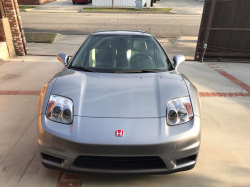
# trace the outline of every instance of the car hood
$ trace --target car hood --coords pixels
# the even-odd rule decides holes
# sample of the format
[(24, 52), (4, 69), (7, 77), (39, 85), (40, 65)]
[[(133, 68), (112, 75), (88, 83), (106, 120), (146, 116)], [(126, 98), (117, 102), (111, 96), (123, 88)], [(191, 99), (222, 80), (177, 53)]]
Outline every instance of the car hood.
[(184, 79), (177, 71), (154, 73), (134, 73), (126, 74), (104, 73), (96, 73), (71, 70), (72, 69), (67, 69), (58, 75), (51, 94), (60, 95), (72, 99), (74, 104), (74, 115), (89, 117), (116, 118), (150, 118), (166, 116), (166, 103), (171, 99), (189, 95)]

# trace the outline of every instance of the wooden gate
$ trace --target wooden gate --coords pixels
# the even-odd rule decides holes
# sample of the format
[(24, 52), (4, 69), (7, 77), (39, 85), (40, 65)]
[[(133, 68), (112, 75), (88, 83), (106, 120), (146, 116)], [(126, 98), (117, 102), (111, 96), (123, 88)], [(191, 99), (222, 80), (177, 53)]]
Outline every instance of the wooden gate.
[(229, 61), (250, 61), (250, 0), (206, 0), (204, 6), (203, 14), (200, 29), (196, 51), (195, 55), (195, 59), (203, 61), (203, 58), (210, 61), (213, 60), (220, 61), (224, 60)]

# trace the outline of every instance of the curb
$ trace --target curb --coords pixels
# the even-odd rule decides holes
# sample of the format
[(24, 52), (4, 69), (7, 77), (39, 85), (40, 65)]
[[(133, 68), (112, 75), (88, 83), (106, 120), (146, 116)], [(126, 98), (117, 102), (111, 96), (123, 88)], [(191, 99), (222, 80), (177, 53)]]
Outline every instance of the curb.
[[(46, 54), (48, 55), (44, 54), (39, 54), (29, 53), (25, 56), (46, 56), (53, 57), (57, 57), (57, 54)], [(69, 55), (69, 57), (72, 57), (74, 55)], [(1, 64), (0, 63), (0, 65), (1, 65)]]
[(19, 9), (19, 12), (29, 12), (34, 10), (36, 8), (33, 8), (29, 9)]
[(137, 11), (139, 12), (129, 11), (88, 11), (80, 10), (79, 13), (117, 13), (122, 14), (120, 13), (129, 14), (175, 14), (177, 13), (167, 12), (163, 12), (153, 11), (148, 12), (144, 11), (146, 12), (141, 11), (143, 12)]
[[(80, 12), (76, 10), (74, 11), (68, 11), (58, 10), (60, 11), (56, 10), (38, 10), (36, 9), (31, 11), (38, 13), (36, 12), (41, 13), (78, 13)], [(21, 12), (31, 12), (29, 11), (25, 11), (28, 9), (25, 9)]]

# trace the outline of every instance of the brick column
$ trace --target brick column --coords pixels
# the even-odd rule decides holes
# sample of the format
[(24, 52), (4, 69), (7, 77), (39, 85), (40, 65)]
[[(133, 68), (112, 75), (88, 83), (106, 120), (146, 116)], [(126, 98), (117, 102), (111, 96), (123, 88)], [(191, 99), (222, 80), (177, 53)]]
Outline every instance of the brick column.
[(4, 30), (4, 26), (1, 18), (0, 21), (0, 42), (5, 42), (6, 40), (6, 38)]
[(21, 18), (19, 10), (19, 8), (17, 0), (3, 0), (4, 4), (4, 8), (5, 10), (6, 16), (9, 20), (10, 25), (13, 39), (15, 48), (17, 55), (22, 56), (27, 54), (28, 50), (24, 33), (22, 25)]

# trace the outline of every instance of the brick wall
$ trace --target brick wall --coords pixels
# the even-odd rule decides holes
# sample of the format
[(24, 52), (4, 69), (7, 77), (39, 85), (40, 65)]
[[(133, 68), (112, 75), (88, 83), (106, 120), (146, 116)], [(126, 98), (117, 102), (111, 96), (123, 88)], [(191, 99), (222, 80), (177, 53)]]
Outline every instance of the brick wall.
[(55, 0), (18, 0), (19, 5), (38, 5), (53, 1), (57, 1)]
[(2, 19), (0, 19), (0, 42), (5, 42), (6, 40), (5, 32), (4, 31)]
[[(21, 18), (19, 10), (19, 8), (17, 0), (4, 0), (3, 2), (6, 15), (6, 16), (9, 20), (9, 22), (11, 30), (15, 48), (16, 52), (18, 56), (22, 56), (26, 54), (27, 54), (28, 51), (24, 33), (22, 25)], [(14, 3), (15, 1), (15, 5)]]

